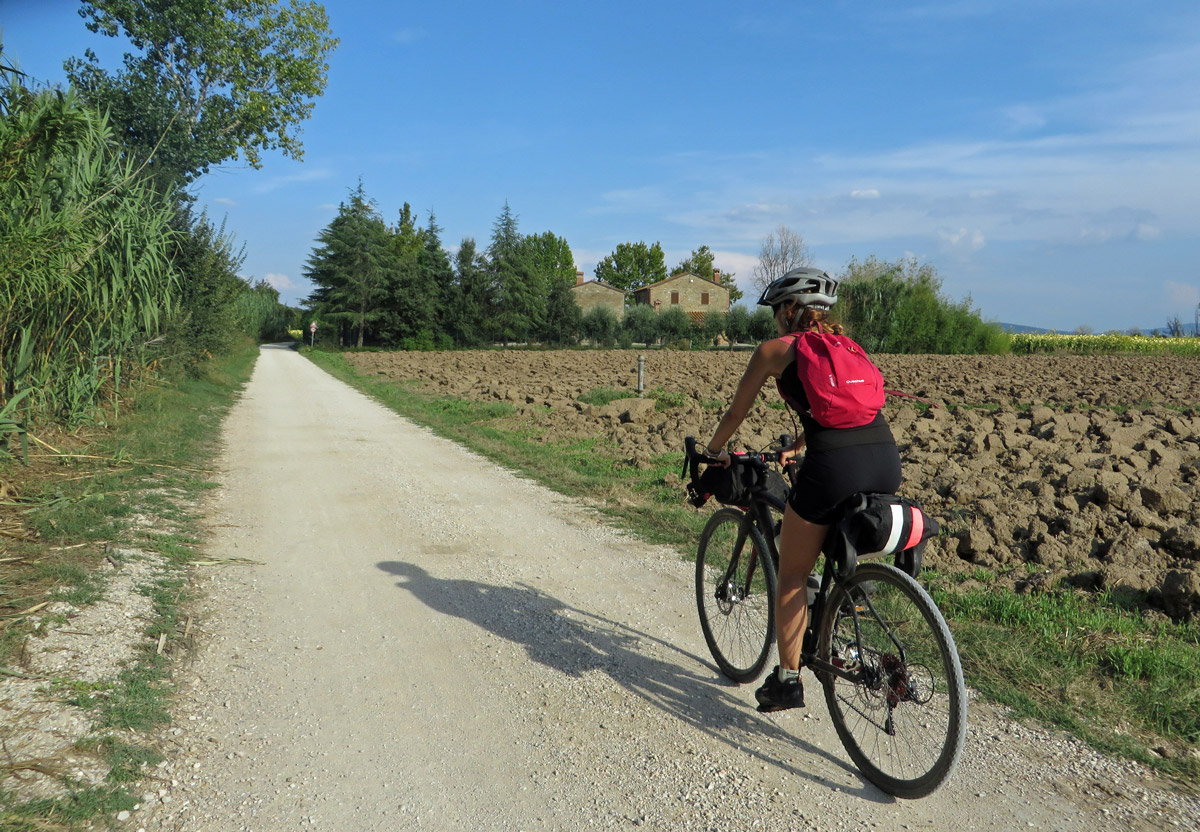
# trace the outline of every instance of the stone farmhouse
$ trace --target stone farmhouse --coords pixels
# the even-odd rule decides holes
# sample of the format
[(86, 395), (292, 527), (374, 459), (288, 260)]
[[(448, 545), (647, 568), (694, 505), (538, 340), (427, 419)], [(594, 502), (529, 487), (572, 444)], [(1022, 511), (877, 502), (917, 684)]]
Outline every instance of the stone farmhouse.
[(615, 315), (619, 321), (623, 316), (625, 305), (625, 292), (600, 280), (584, 281), (584, 272), (576, 270), (576, 284), (572, 289), (573, 297), (584, 314), (598, 306), (608, 307)]
[[(720, 284), (720, 270), (715, 268), (712, 282), (690, 272), (678, 273), (662, 281), (634, 290), (634, 302), (648, 305), (660, 312), (677, 305), (694, 321), (699, 323), (708, 311), (713, 310), (725, 314), (730, 311), (729, 289)], [(577, 270), (573, 292), (576, 302), (584, 313), (599, 305), (608, 306), (620, 320), (623, 315), (625, 304), (625, 292), (599, 280), (584, 281), (583, 272)]]
[(698, 275), (688, 272), (675, 274), (665, 280), (636, 290), (634, 294), (635, 302), (646, 304), (661, 312), (672, 306), (679, 306), (694, 321), (699, 323), (707, 312), (714, 310), (722, 314), (728, 314), (730, 305), (729, 290), (720, 283), (720, 269), (714, 269), (714, 280), (710, 281)]

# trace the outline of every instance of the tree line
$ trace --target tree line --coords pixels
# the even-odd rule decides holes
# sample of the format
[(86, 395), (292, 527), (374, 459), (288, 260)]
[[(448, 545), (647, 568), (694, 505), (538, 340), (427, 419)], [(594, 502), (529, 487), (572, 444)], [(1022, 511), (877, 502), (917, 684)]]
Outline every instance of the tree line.
[[(319, 235), (303, 273), (316, 287), (305, 302), (311, 319), (319, 320), (337, 346), (432, 349), (508, 344), (628, 346), (634, 344), (687, 344), (702, 346), (756, 342), (776, 335), (771, 311), (761, 306), (752, 311), (737, 303), (743, 296), (731, 273), (721, 273), (718, 280), (731, 291), (729, 313), (710, 311), (695, 321), (677, 306), (660, 312), (632, 301), (635, 290), (688, 271), (711, 281), (716, 275), (713, 252), (703, 244), (668, 272), (661, 243), (624, 242), (595, 266), (595, 278), (625, 292), (626, 305), (620, 317), (604, 305), (581, 311), (572, 292), (577, 273), (569, 244), (551, 231), (526, 236), (520, 232), (517, 217), (507, 202), (493, 225), (490, 244), (481, 251), (472, 237), (464, 238), (453, 256), (443, 249), (434, 213), (420, 228), (408, 202), (389, 225), (360, 182)], [(872, 257), (862, 262), (853, 259), (839, 276), (843, 282), (836, 314), (865, 348), (873, 352), (1007, 352), (1008, 337), (997, 324), (985, 323), (969, 301), (955, 302), (943, 295), (941, 279), (932, 266), (908, 258), (889, 263)], [(752, 283), (758, 289), (790, 269), (812, 263), (801, 235), (782, 225), (763, 239)]]
[(0, 435), (11, 434), (40, 419), (72, 424), (95, 418), (104, 406), (117, 407), (132, 378), (151, 373), (193, 373), (240, 338), (281, 334), (296, 321), (269, 284), (250, 284), (239, 276), (244, 254), (224, 228), (196, 208), (187, 186), (214, 166), (239, 156), (257, 167), (260, 151), (275, 147), (294, 157), (302, 152), (293, 132), (325, 87), (326, 57), (335, 45), (322, 6), (306, 2), (195, 0), (173, 4), (169, 15), (154, 0), (83, 0), (79, 12), (89, 30), (102, 36), (126, 38), (131, 48), (119, 70), (104, 69), (90, 50), (65, 62), (67, 85), (38, 84), (0, 53)]
[[(312, 318), (329, 327), (338, 345), (434, 349), (516, 343), (573, 344), (585, 338), (599, 343), (615, 343), (623, 329), (610, 309), (582, 314), (572, 292), (578, 274), (568, 241), (550, 231), (527, 235), (519, 230), (519, 219), (506, 202), (494, 223), (489, 243), (482, 251), (472, 237), (464, 238), (454, 255), (443, 248), (435, 214), (421, 226), (406, 202), (393, 223), (386, 221), (360, 181), (319, 236), (302, 272), (316, 287), (304, 302)], [(596, 267), (596, 278), (628, 293), (669, 277), (661, 244), (623, 243)], [(696, 330), (679, 309), (683, 324), (669, 314), (656, 324), (635, 306), (626, 312), (641, 340), (678, 339)], [(702, 245), (670, 273), (688, 271), (713, 280), (714, 254)], [(742, 296), (731, 274), (720, 276), (734, 300)]]

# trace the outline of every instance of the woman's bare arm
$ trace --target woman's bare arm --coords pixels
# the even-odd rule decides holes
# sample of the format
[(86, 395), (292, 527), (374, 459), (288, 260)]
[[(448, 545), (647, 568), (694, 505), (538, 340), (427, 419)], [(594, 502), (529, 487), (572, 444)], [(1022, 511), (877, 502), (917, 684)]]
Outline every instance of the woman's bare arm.
[[(752, 356), (740, 380), (732, 402), (720, 421), (707, 447), (714, 450), (723, 448), (736, 431), (749, 412), (758, 394), (768, 378), (778, 377), (790, 360), (790, 344), (776, 338), (759, 345)], [(723, 460), (728, 460), (723, 451)]]

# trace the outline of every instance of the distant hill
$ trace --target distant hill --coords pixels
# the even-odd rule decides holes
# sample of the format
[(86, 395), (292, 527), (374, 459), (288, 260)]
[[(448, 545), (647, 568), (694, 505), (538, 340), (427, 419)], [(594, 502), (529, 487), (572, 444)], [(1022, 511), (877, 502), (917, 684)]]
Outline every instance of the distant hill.
[[(1043, 334), (1053, 332), (1057, 332), (1061, 334), (1072, 334), (1075, 329), (1054, 330), (1009, 323), (998, 322), (998, 325), (1008, 333), (1033, 334)], [(1127, 334), (1153, 335), (1157, 329), (1158, 335), (1166, 335), (1166, 325), (1161, 325), (1157, 327), (1133, 327), (1123, 332)], [(1196, 326), (1194, 322), (1181, 325), (1183, 334), (1190, 337), (1196, 335)]]
[(1016, 324), (999, 322), (999, 326), (1005, 331), (1009, 333), (1036, 334), (1048, 333), (1054, 331), (1052, 330)]

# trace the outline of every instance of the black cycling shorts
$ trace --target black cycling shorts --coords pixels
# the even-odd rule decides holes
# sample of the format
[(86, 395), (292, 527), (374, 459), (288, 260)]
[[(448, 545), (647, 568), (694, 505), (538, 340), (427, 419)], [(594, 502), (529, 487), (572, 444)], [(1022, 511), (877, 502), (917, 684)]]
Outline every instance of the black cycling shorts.
[(896, 493), (901, 481), (901, 466), (897, 446), (891, 442), (858, 445), (805, 452), (795, 483), (789, 494), (788, 503), (801, 518), (816, 524), (827, 525), (837, 519), (837, 509), (844, 500), (859, 492)]

